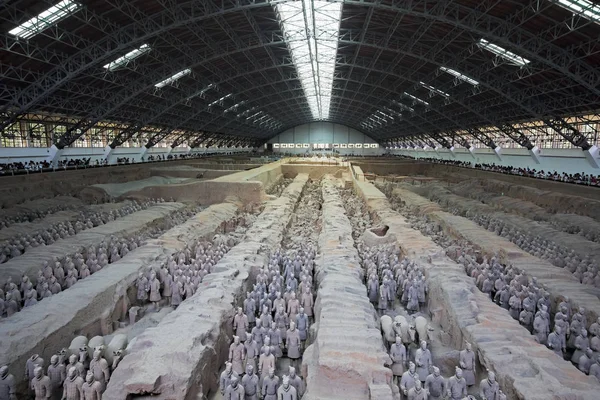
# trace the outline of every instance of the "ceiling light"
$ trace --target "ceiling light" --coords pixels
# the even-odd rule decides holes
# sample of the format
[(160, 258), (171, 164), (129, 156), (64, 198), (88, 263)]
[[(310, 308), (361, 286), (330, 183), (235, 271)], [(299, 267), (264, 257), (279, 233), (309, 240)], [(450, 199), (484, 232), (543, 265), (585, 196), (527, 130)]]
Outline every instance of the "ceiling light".
[(156, 86), (154, 87), (161, 88), (174, 82), (182, 77), (191, 73), (191, 69), (186, 69), (182, 71), (181, 71), (166, 79), (154, 85)]
[(479, 84), (479, 82), (453, 69), (441, 66), (440, 69), (441, 70), (457, 78), (474, 86), (480, 85)]
[(416, 102), (420, 103), (426, 106), (429, 106), (429, 103), (421, 99), (406, 92), (403, 93), (403, 94), (408, 97), (415, 101)]
[(516, 66), (524, 66), (530, 63), (530, 61), (516, 54), (505, 49), (482, 38), (478, 41), (478, 46), (487, 50), (498, 56), (503, 58), (508, 61), (512, 64)]
[(423, 82), (420, 82), (420, 85), (427, 89), (431, 92), (435, 93), (448, 98), (450, 96), (449, 94), (438, 89)]
[(555, 4), (574, 13), (574, 14), (579, 15), (596, 23), (600, 23), (600, 5), (595, 4), (588, 0), (550, 0)]
[(298, 77), (301, 83), (313, 117), (317, 120), (325, 120), (329, 118), (329, 113), (338, 42), (342, 6), (341, 2), (304, 0), (277, 3), (276, 8), (285, 38), (297, 71)]
[(34, 36), (63, 19), (73, 14), (81, 9), (81, 5), (71, 0), (64, 0), (46, 10), (15, 28), (9, 31), (10, 34), (23, 39), (28, 39)]
[(112, 72), (122, 66), (126, 65), (130, 61), (152, 50), (148, 44), (144, 44), (138, 48), (129, 52), (123, 56), (118, 58), (118, 59), (103, 66), (106, 69)]

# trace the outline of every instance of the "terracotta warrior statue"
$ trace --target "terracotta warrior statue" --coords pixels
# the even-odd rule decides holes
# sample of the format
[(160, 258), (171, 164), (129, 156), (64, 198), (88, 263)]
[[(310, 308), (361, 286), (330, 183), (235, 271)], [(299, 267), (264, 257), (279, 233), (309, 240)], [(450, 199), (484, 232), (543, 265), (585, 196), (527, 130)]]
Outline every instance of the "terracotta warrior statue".
[(262, 387), (261, 393), (262, 393), (263, 400), (277, 400), (277, 392), (279, 385), (279, 377), (275, 376), (275, 371), (274, 366), (268, 370), (268, 374), (263, 378)]
[(17, 400), (15, 388), (15, 382), (13, 374), (9, 374), (8, 366), (4, 365), (4, 366), (0, 367), (0, 400)]
[(228, 362), (226, 362), (226, 366), (224, 371), (221, 373), (219, 382), (220, 384), (220, 391), (223, 396), (225, 395), (226, 390), (230, 385), (232, 378), (238, 378), (238, 374), (234, 372), (232, 368), (232, 364)]
[(462, 375), (462, 370), (456, 366), (456, 374), (448, 379), (447, 390), (447, 397), (451, 400), (461, 400), (467, 396), (467, 387), (465, 379)]
[(53, 397), (57, 397), (61, 393), (61, 389), (66, 378), (66, 369), (64, 364), (59, 363), (59, 358), (57, 355), (53, 355), (50, 360), (50, 364), (47, 370), (48, 377), (50, 378), (52, 389)]
[[(100, 385), (100, 392), (104, 392), (107, 383), (110, 378), (110, 374), (108, 362), (102, 356), (102, 352), (101, 347), (95, 349), (93, 354), (93, 358), (90, 362), (89, 372), (93, 374), (94, 381)], [(87, 383), (87, 376), (86, 381)]]
[(286, 341), (287, 357), (291, 360), (291, 364), (297, 363), (301, 356), (301, 352), (300, 345), (301, 347), (300, 332), (296, 329), (295, 322), (290, 322), (290, 327), (286, 333)]
[(31, 388), (34, 392), (35, 396), (35, 400), (46, 400), (51, 398), (52, 394), (52, 387), (50, 379), (48, 376), (43, 375), (43, 371), (41, 367), (35, 367), (34, 372), (34, 376), (31, 382)]
[(83, 387), (84, 381), (82, 377), (78, 376), (78, 373), (75, 367), (71, 367), (68, 371), (67, 377), (63, 385), (63, 391), (62, 400), (83, 400)]
[(413, 362), (409, 362), (409, 368), (402, 376), (400, 383), (400, 390), (403, 396), (407, 396), (409, 390), (416, 386), (415, 385), (416, 381), (419, 381), (419, 377), (416, 371), (416, 366)]
[(432, 367), (433, 373), (428, 376), (425, 382), (425, 389), (428, 395), (428, 400), (442, 400), (445, 395), (447, 391), (447, 384), (445, 379), (441, 376), (439, 367)]
[(288, 377), (284, 375), (282, 381), (282, 385), (278, 388), (277, 393), (277, 400), (297, 400), (297, 393), (295, 388), (291, 385)]
[(408, 400), (426, 400), (428, 399), (426, 391), (422, 388), (422, 383), (418, 379), (415, 383), (415, 387), (411, 388), (408, 392), (407, 396)]
[(288, 376), (291, 387), (292, 386), (296, 389), (296, 393), (298, 398), (302, 398), (304, 394), (305, 390), (304, 382), (303, 382), (301, 377), (296, 374), (296, 371), (294, 367), (290, 366), (289, 367), (289, 374)]
[(102, 393), (103, 391), (101, 383), (94, 380), (94, 374), (90, 371), (86, 374), (86, 379), (82, 386), (83, 397), (82, 400), (102, 400)]
[(429, 349), (427, 349), (427, 343), (423, 340), (420, 344), (420, 348), (416, 352), (415, 358), (415, 362), (417, 367), (417, 372), (419, 376), (419, 381), (424, 382), (425, 381), (430, 372), (430, 368), (432, 364), (432, 360), (431, 353)]
[(149, 290), (150, 294), (149, 299), (154, 304), (154, 308), (157, 312), (159, 308), (159, 303), (161, 300), (160, 288), (161, 284), (157, 278), (154, 270), (150, 275), (150, 279), (148, 283)]
[(467, 386), (473, 386), (475, 383), (475, 354), (472, 350), (472, 345), (467, 342), (465, 349), (460, 352), (459, 356), (460, 360), (459, 364), (463, 372), (463, 376), (466, 382)]
[(480, 386), (480, 394), (483, 400), (498, 400), (499, 384), (496, 382), (495, 373), (489, 370), (488, 374), (488, 378), (481, 381)]
[(245, 357), (245, 349), (244, 345), (240, 341), (239, 336), (234, 336), (234, 342), (230, 345), (229, 352), (229, 361), (232, 365), (233, 370), (236, 374), (240, 375), (244, 374), (243, 365)]
[(396, 340), (394, 344), (391, 345), (389, 355), (392, 361), (392, 365), (391, 367), (395, 383), (399, 386), (401, 378), (404, 373), (405, 366), (407, 362), (407, 358), (406, 349), (402, 341), (400, 336), (396, 336)]
[(245, 391), (243, 385), (239, 385), (239, 379), (237, 376), (233, 376), (230, 381), (230, 385), (226, 388), (225, 393), (225, 400), (245, 400)]
[(263, 380), (268, 373), (271, 368), (275, 369), (275, 359), (274, 355), (270, 352), (270, 347), (266, 347), (264, 353), (260, 355), (258, 368), (260, 377)]
[(248, 317), (243, 313), (243, 308), (239, 307), (233, 321), (233, 328), (236, 334), (239, 338), (241, 342), (245, 342), (247, 338), (246, 337), (246, 332), (249, 327)]
[(252, 365), (247, 365), (246, 370), (246, 374), (242, 378), (241, 383), (244, 388), (245, 396), (245, 400), (258, 400), (260, 391), (259, 388), (259, 377), (254, 373), (254, 369)]

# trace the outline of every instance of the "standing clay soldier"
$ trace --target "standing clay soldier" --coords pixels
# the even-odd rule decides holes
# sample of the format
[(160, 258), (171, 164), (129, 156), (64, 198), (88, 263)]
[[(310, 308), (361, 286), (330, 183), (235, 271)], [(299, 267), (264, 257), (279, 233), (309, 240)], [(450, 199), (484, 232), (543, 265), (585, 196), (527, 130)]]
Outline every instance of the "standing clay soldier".
[(432, 359), (430, 351), (427, 347), (427, 343), (423, 340), (420, 344), (420, 348), (416, 351), (415, 360), (418, 375), (421, 382), (425, 381), (430, 372), (430, 368), (432, 364)]
[(304, 309), (306, 314), (309, 318), (313, 316), (313, 312), (314, 300), (313, 295), (309, 287), (306, 287), (302, 295), (301, 300), (301, 305)]
[(289, 381), (289, 377), (284, 375), (282, 381), (282, 385), (278, 388), (277, 393), (277, 400), (297, 400), (297, 393), (295, 388), (291, 385)]
[(394, 344), (391, 345), (389, 354), (392, 361), (392, 365), (391, 367), (394, 379), (396, 384), (399, 385), (401, 378), (404, 373), (404, 369), (407, 361), (406, 353), (406, 349), (401, 340), (401, 336), (396, 336), (396, 340)]
[(238, 378), (238, 374), (234, 372), (232, 368), (232, 364), (230, 362), (226, 362), (225, 370), (221, 373), (219, 382), (221, 395), (222, 394), (224, 397), (226, 389), (230, 386), (230, 384), (233, 377)]
[(245, 400), (258, 400), (259, 392), (260, 392), (259, 385), (259, 380), (258, 376), (254, 373), (254, 369), (252, 365), (248, 365), (246, 368), (246, 374), (242, 378), (241, 383), (244, 388), (245, 396)]
[(243, 364), (245, 354), (245, 350), (244, 345), (240, 343), (240, 339), (238, 336), (234, 336), (234, 342), (230, 345), (229, 352), (229, 361), (232, 365), (233, 370), (236, 374), (241, 375), (244, 373)]
[(302, 349), (304, 349), (304, 344), (307, 339), (308, 335), (309, 322), (308, 317), (309, 317), (305, 312), (305, 308), (301, 306), (299, 314), (296, 317), (296, 326), (299, 332), (300, 339), (302, 344)]
[(160, 283), (156, 276), (155, 272), (151, 272), (150, 279), (148, 283), (150, 294), (150, 301), (153, 302), (155, 310), (158, 311), (159, 307), (159, 304), (158, 304), (161, 300), (160, 287)]
[(63, 391), (62, 400), (83, 400), (83, 387), (84, 381), (82, 377), (78, 376), (78, 373), (75, 367), (69, 368), (67, 378), (64, 382), (63, 387), (64, 387)]
[(245, 342), (247, 338), (246, 333), (249, 327), (248, 316), (244, 315), (241, 307), (237, 308), (237, 313), (234, 317), (233, 324), (233, 328), (239, 338), (240, 342)]
[(389, 300), (389, 292), (387, 289), (387, 277), (386, 279), (385, 277), (383, 282), (380, 286), (379, 291), (378, 303), (377, 308), (380, 314), (383, 315), (387, 309), (388, 308)]
[(43, 371), (41, 367), (35, 367), (34, 372), (34, 376), (31, 382), (31, 388), (34, 392), (35, 396), (35, 400), (46, 400), (51, 398), (52, 394), (52, 389), (50, 379), (49, 377), (43, 375)]
[(426, 400), (428, 399), (426, 391), (422, 388), (422, 383), (418, 379), (415, 383), (415, 387), (412, 388), (408, 391), (407, 396), (408, 400)]
[(489, 370), (488, 374), (488, 378), (481, 381), (480, 386), (480, 394), (483, 400), (498, 400), (499, 396), (499, 385), (496, 381), (495, 377), (495, 373)]
[(596, 358), (596, 362), (590, 366), (589, 371), (589, 375), (592, 376), (594, 376), (600, 383), (600, 356), (599, 354)]
[(409, 286), (408, 291), (407, 298), (408, 302), (406, 307), (408, 312), (410, 313), (419, 312), (418, 291), (417, 283), (416, 279), (414, 279), (412, 285)]
[(148, 293), (149, 289), (148, 284), (148, 280), (142, 272), (138, 273), (138, 278), (136, 283), (137, 291), (137, 299), (139, 303), (143, 305), (147, 302), (148, 298)]
[(171, 304), (171, 300), (173, 285), (172, 287), (173, 281), (173, 279), (171, 274), (169, 273), (167, 268), (166, 267), (162, 269), (164, 277), (161, 282), (163, 288), (162, 295), (165, 299), (166, 300), (166, 304)]
[(239, 384), (239, 379), (236, 375), (231, 378), (230, 385), (226, 389), (224, 398), (227, 400), (245, 400), (245, 394), (244, 387)]
[(258, 345), (251, 334), (247, 334), (248, 340), (244, 343), (246, 358), (246, 367), (251, 366), (253, 367), (253, 371), (258, 371), (257, 360), (259, 356), (259, 349)]
[(243, 304), (245, 313), (246, 314), (248, 323), (251, 328), (254, 324), (256, 319), (256, 303), (251, 294), (251, 292), (247, 292), (247, 298), (245, 299)]
[(51, 381), (52, 393), (54, 398), (59, 396), (61, 392), (62, 385), (66, 378), (66, 370), (64, 364), (59, 363), (59, 359), (57, 355), (53, 355), (50, 360), (50, 364), (47, 370), (47, 374)]
[(434, 366), (433, 369), (433, 373), (428, 376), (425, 382), (425, 389), (428, 395), (428, 400), (442, 400), (445, 395), (447, 391), (447, 387), (446, 380), (441, 376), (439, 368)]
[[(89, 372), (93, 374), (94, 381), (100, 385), (100, 391), (104, 392), (107, 383), (110, 378), (109, 366), (107, 362), (101, 355), (101, 348), (96, 348), (93, 354), (93, 358), (90, 362)], [(87, 376), (86, 381), (87, 383)]]
[(447, 389), (448, 391), (447, 395), (450, 400), (461, 400), (467, 396), (467, 387), (465, 379), (462, 376), (462, 370), (457, 367), (456, 370), (455, 375), (448, 379)]
[(559, 357), (564, 358), (562, 347), (562, 343), (561, 334), (562, 332), (560, 326), (555, 325), (554, 330), (548, 337), (547, 346), (555, 352)]
[(86, 376), (86, 380), (82, 387), (83, 396), (83, 400), (102, 400), (102, 392), (103, 392), (101, 383), (94, 380), (94, 375), (90, 370)]
[(15, 388), (15, 383), (13, 374), (9, 374), (8, 366), (4, 365), (4, 366), (0, 367), (0, 400), (17, 400)]
[(290, 322), (290, 329), (287, 330), (286, 335), (286, 341), (287, 355), (290, 360), (292, 365), (300, 359), (301, 355), (300, 346), (301, 346), (300, 335), (299, 331), (296, 328), (294, 322)]
[(292, 386), (296, 389), (296, 393), (299, 400), (303, 396), (305, 391), (304, 384), (301, 377), (296, 374), (296, 371), (294, 367), (290, 366), (289, 369), (289, 374), (288, 376), (291, 387)]
[(459, 357), (460, 361), (459, 364), (462, 369), (464, 378), (467, 386), (473, 386), (475, 383), (475, 354), (472, 350), (472, 345), (467, 342), (466, 344), (466, 348), (460, 352)]
[(297, 300), (295, 292), (292, 292), (290, 300), (288, 302), (287, 313), (290, 321), (295, 321), (300, 308), (300, 304), (298, 298)]
[(372, 274), (369, 279), (369, 280), (367, 284), (367, 288), (369, 300), (374, 304), (377, 302), (379, 289), (378, 281), (376, 275)]
[(261, 391), (263, 400), (277, 400), (277, 392), (279, 385), (279, 377), (275, 376), (275, 368), (270, 368), (267, 375), (264, 378), (262, 384), (262, 389)]
[(271, 354), (270, 347), (266, 347), (265, 352), (260, 355), (258, 369), (261, 380), (265, 378), (269, 372), (271, 368), (275, 369), (275, 358), (273, 354)]
[(415, 386), (416, 381), (419, 381), (419, 377), (416, 371), (416, 367), (414, 363), (410, 362), (409, 365), (409, 370), (405, 372), (402, 376), (400, 384), (400, 390), (405, 399), (408, 394), (408, 391)]
[(546, 312), (546, 307), (542, 304), (542, 309), (536, 313), (533, 324), (533, 330), (537, 343), (543, 344), (547, 342), (549, 331), (549, 323)]
[(29, 386), (31, 386), (31, 383), (35, 376), (34, 371), (35, 373), (35, 368), (39, 367), (43, 367), (44, 361), (38, 354), (34, 354), (26, 361), (26, 365), (25, 374), (26, 377), (29, 381)]

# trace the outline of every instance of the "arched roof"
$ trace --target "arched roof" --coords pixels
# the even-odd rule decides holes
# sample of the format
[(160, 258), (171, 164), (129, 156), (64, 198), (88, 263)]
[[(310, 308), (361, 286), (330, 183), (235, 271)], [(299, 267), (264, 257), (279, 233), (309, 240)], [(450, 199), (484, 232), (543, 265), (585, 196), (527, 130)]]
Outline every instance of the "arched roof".
[[(0, 128), (5, 128), (28, 113), (50, 113), (68, 116), (70, 124), (57, 144), (64, 147), (101, 121), (118, 121), (127, 125), (113, 144), (118, 144), (145, 126), (159, 127), (149, 146), (176, 131), (193, 143), (226, 139), (228, 143), (261, 143), (288, 128), (321, 118), (355, 128), (380, 141), (416, 135), (447, 144), (445, 137), (457, 131), (468, 131), (474, 139), (490, 143), (481, 127), (494, 126), (526, 148), (531, 145), (527, 137), (510, 124), (531, 120), (540, 121), (580, 147), (590, 147), (581, 133), (566, 120), (568, 116), (597, 111), (600, 107), (600, 5), (591, 0), (365, 0), (323, 1), (209, 0), (205, 1), (149, 0), (77, 0), (77, 11), (29, 38), (17, 37), (9, 31), (60, 1), (56, 0), (9, 0), (0, 16), (2, 46), (0, 50)], [(311, 64), (323, 73), (331, 66), (331, 83), (320, 83), (328, 89), (328, 112), (316, 117), (300, 64)], [(319, 48), (335, 49), (330, 60), (300, 59), (294, 49), (313, 37)], [(298, 6), (307, 22), (316, 18), (316, 24), (305, 32), (291, 32), (283, 7)], [(338, 15), (326, 15), (337, 22), (335, 35), (318, 29), (328, 2), (342, 9)], [(102, 67), (143, 45), (150, 50), (113, 71)], [(182, 77), (158, 88), (156, 84), (181, 71)], [(504, 53), (496, 56), (490, 49), (501, 49)]]

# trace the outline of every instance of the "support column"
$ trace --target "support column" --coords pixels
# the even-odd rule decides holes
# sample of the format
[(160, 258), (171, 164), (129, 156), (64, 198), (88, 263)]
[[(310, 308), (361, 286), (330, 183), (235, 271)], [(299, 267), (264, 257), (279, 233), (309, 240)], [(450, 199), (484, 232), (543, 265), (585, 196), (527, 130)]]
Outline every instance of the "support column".
[(496, 146), (493, 150), (496, 156), (499, 160), (500, 161), (502, 161), (502, 157), (501, 156), (502, 152), (502, 148), (500, 146)]
[(541, 154), (540, 153), (540, 149), (537, 147), (539, 146), (534, 146), (533, 148), (528, 151), (536, 164), (540, 164), (540, 158)]
[(593, 145), (590, 149), (586, 150), (583, 150), (586, 158), (587, 160), (593, 168), (600, 168), (600, 150), (597, 146)]
[(473, 158), (474, 159), (476, 159), (475, 153), (475, 149), (474, 146), (471, 146), (467, 149), (470, 154)]
[(54, 168), (56, 168), (61, 157), (64, 149), (60, 149), (53, 144), (48, 150), (48, 158), (45, 160)]
[(105, 160), (108, 164), (109, 163), (109, 159), (111, 155), (113, 150), (114, 150), (111, 146), (107, 145), (104, 150), (101, 160), (101, 162), (102, 164)]
[(138, 155), (138, 160), (134, 160), (132, 161), (136, 162), (140, 161), (141, 162), (143, 157), (147, 154), (148, 150), (149, 149), (145, 146), (142, 146)]

